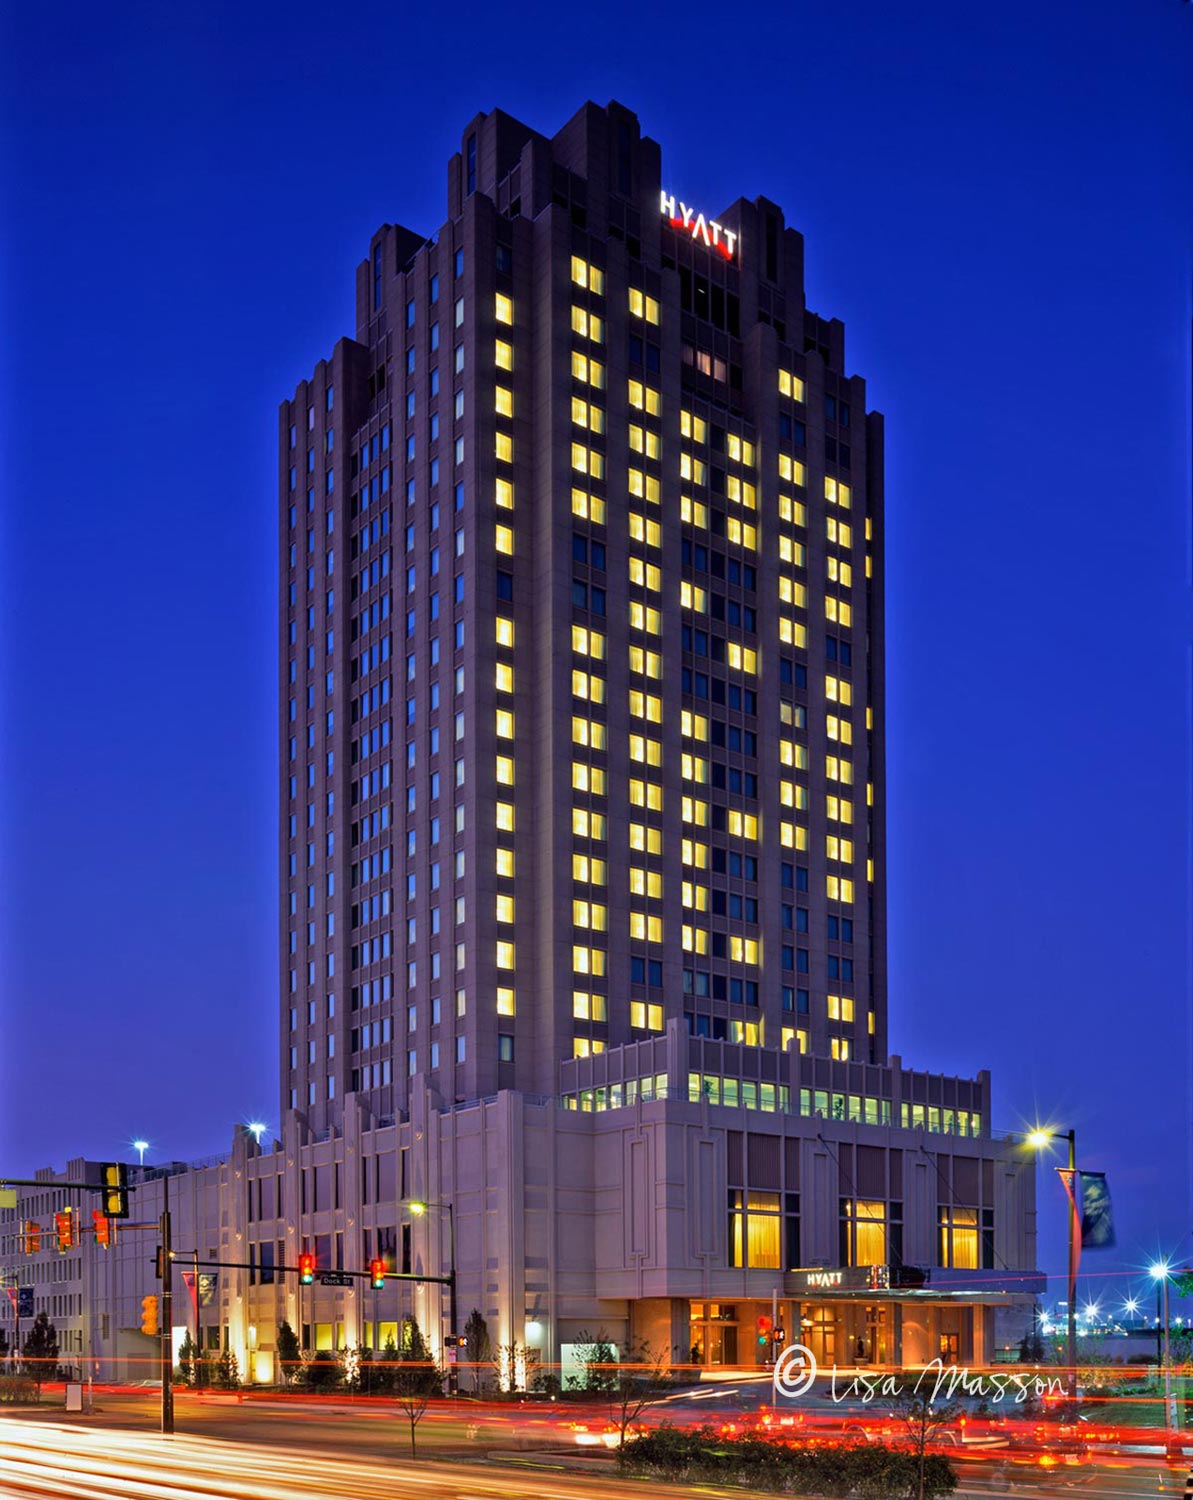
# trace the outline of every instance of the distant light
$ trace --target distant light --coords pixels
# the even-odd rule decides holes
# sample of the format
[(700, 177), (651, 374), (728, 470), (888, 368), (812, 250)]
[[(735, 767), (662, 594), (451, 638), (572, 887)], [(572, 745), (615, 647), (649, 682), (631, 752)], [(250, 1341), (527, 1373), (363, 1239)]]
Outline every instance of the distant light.
[(1124, 1303), (1123, 1311), (1132, 1316), (1138, 1312), (1138, 1302), (1133, 1298), (1128, 1298)]
[(247, 1127), (248, 1131), (253, 1135), (256, 1142), (259, 1145), (262, 1136), (268, 1128), (266, 1124), (258, 1121), (248, 1123)]
[(424, 1202), (420, 1201), (411, 1201), (407, 1205), (411, 1213), (415, 1216), (421, 1216), (426, 1213), (428, 1205)]
[(1026, 1143), (1035, 1150), (1042, 1150), (1051, 1144), (1052, 1138), (1051, 1132), (1037, 1127), (1026, 1135)]
[(1161, 1281), (1167, 1278), (1169, 1271), (1169, 1263), (1165, 1261), (1156, 1261), (1149, 1269), (1149, 1273), (1154, 1280)]
[(145, 1153), (150, 1147), (150, 1143), (143, 1139), (137, 1139), (131, 1142), (132, 1148), (139, 1153), (139, 1163), (143, 1165)]

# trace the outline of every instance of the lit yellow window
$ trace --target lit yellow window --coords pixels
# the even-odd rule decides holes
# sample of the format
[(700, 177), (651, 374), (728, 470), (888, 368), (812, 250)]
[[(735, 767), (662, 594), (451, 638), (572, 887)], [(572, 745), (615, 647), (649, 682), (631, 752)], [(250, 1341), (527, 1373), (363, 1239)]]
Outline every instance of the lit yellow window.
[(629, 711), (631, 716), (646, 719), (652, 722), (661, 722), (662, 714), (661, 699), (632, 688), (629, 692)]
[(802, 403), (805, 398), (805, 388), (803, 380), (799, 377), (788, 372), (780, 370), (778, 374), (779, 393)]
[(604, 679), (594, 674), (588, 674), (582, 671), (573, 669), (572, 678), (572, 691), (574, 696), (598, 704), (604, 702), (606, 685)]
[(579, 762), (572, 762), (572, 783), (573, 789), (599, 796), (605, 795), (606, 775), (604, 769)]
[(498, 801), (495, 808), (495, 826), (500, 831), (512, 832), (515, 828), (515, 811), (513, 805), (508, 803)]
[(495, 410), (498, 415), (509, 418), (513, 418), (513, 395), (510, 389), (497, 385), (495, 389)]
[(575, 1018), (600, 1022), (607, 1020), (607, 999), (604, 995), (579, 991), (573, 991), (573, 1014)]
[(637, 867), (631, 867), (629, 871), (629, 886), (631, 894), (649, 897), (655, 899), (661, 899), (663, 894), (662, 877), (658, 872), (650, 871)]
[(735, 642), (726, 642), (726, 663), (730, 668), (748, 673), (757, 673), (757, 662), (756, 651), (752, 648), (744, 647)]
[(497, 782), (502, 785), (512, 786), (515, 781), (515, 771), (512, 757), (498, 755), (495, 759), (495, 771)]
[(698, 612), (704, 612), (707, 608), (707, 595), (706, 590), (699, 586), (684, 580), (681, 584), (681, 607), (693, 609)]
[(604, 975), (606, 966), (606, 953), (601, 949), (573, 946), (573, 972), (583, 974)]
[(681, 496), (681, 520), (700, 528), (706, 528), (708, 524), (708, 515), (707, 508), (703, 503), (695, 501), (687, 496)]
[(658, 855), (662, 853), (662, 835), (660, 830), (640, 823), (630, 823), (629, 828), (629, 846), (635, 851)]
[(514, 668), (506, 663), (497, 662), (495, 666), (495, 683), (497, 690), (511, 694), (514, 690)]
[(780, 843), (785, 849), (808, 850), (808, 831), (804, 826), (784, 821), (780, 821)]
[(630, 556), (628, 560), (628, 576), (631, 583), (655, 591), (659, 591), (661, 587), (661, 571), (656, 564), (649, 564), (637, 556)]
[(628, 396), (629, 404), (639, 410), (644, 410), (650, 415), (658, 416), (660, 409), (660, 397), (658, 391), (635, 380), (629, 380), (628, 385)]
[(630, 671), (655, 679), (661, 678), (661, 656), (657, 653), (647, 651), (635, 644), (628, 647)]
[(515, 857), (513, 849), (495, 848), (495, 873), (500, 877), (513, 878), (515, 874)]
[(607, 908), (602, 904), (578, 899), (573, 901), (573, 925), (602, 932), (607, 929)]
[(572, 822), (573, 834), (583, 837), (590, 837), (595, 840), (604, 841), (606, 837), (606, 817), (604, 813), (577, 808), (572, 811)]
[(655, 811), (661, 811), (663, 804), (663, 795), (661, 787), (652, 783), (632, 779), (629, 783), (629, 801), (636, 806), (642, 806)]
[(830, 581), (838, 583), (843, 587), (851, 587), (852, 581), (852, 569), (849, 563), (841, 561), (834, 555), (827, 556), (827, 576)]
[(511, 941), (498, 940), (495, 946), (495, 959), (496, 967), (503, 970), (513, 970), (515, 966), (515, 944)]
[(632, 1029), (658, 1031), (663, 1030), (663, 1007), (658, 1004), (652, 1004), (642, 1001), (631, 1001), (630, 1010), (630, 1024)]
[(498, 460), (509, 463), (513, 461), (513, 440), (509, 434), (498, 430), (495, 434), (495, 454)]
[(729, 956), (732, 961), (753, 964), (758, 963), (759, 944), (757, 939), (744, 938), (736, 935), (729, 935)]
[(851, 824), (853, 820), (853, 804), (849, 799), (841, 798), (829, 793), (826, 797), (826, 812), (828, 820)]
[(496, 1007), (498, 1015), (511, 1016), (516, 1015), (515, 990), (511, 987), (498, 987), (496, 994)]
[[(779, 500), (779, 509), (780, 519), (788, 523), (802, 527), (806, 527), (806, 507), (801, 501), (793, 501), (791, 497), (780, 495)], [(800, 545), (799, 565), (803, 567), (803, 549)]]
[(830, 1054), (833, 1059), (845, 1061), (850, 1060), (851, 1054), (850, 1039), (841, 1037), (831, 1037), (830, 1042)]
[(514, 644), (514, 624), (512, 620), (498, 615), (495, 619), (495, 642), (500, 646), (512, 648)]
[(780, 575), (778, 582), (778, 589), (780, 600), (801, 608), (806, 607), (806, 589), (804, 584), (785, 575)]
[(572, 717), (572, 742), (600, 750), (606, 748), (606, 726), (602, 723), (579, 717)]
[(831, 874), (826, 876), (826, 893), (829, 898), (849, 903), (853, 902), (853, 880)]
[(754, 840), (758, 838), (758, 820), (756, 815), (745, 813), (739, 810), (728, 809), (726, 827), (731, 836)]
[(495, 483), (495, 503), (499, 508), (512, 509), (514, 505), (514, 488), (512, 483), (507, 479), (498, 476)]
[(825, 682), (825, 697), (830, 701), (837, 702), (849, 707), (852, 703), (852, 687), (849, 681), (830, 675), (826, 675)]
[(849, 760), (832, 756), (826, 756), (826, 779), (836, 780), (848, 785), (853, 783), (853, 771), (852, 764)]
[(736, 517), (728, 516), (725, 524), (726, 528), (725, 532), (727, 540), (744, 548), (752, 550), (757, 550), (757, 532), (755, 526), (739, 521)]
[(513, 350), (511, 344), (499, 339), (495, 345), (495, 363), (497, 368), (512, 372), (514, 367)]
[(513, 325), (513, 304), (511, 298), (499, 292), (495, 295), (495, 313), (497, 322), (508, 325)]
[(663, 942), (663, 923), (661, 917), (631, 911), (629, 915), (629, 930), (631, 939), (656, 943)]
[(855, 1017), (855, 1003), (852, 997), (845, 997), (829, 994), (827, 998), (827, 1015), (829, 1020), (852, 1022)]
[(630, 734), (629, 739), (629, 758), (633, 761), (657, 766), (661, 764), (661, 742), (636, 734)]
[(839, 624), (843, 627), (849, 627), (852, 622), (852, 611), (849, 603), (839, 600), (832, 596), (825, 596), (825, 615), (827, 620)]
[(687, 909), (691, 910), (704, 911), (708, 910), (708, 888), (689, 881), (683, 881), (681, 892), (681, 904)]
[(596, 343), (603, 343), (603, 320), (598, 315), (578, 306), (572, 306), (572, 328), (575, 333)]
[(590, 495), (578, 489), (572, 489), (572, 510), (574, 515), (589, 519), (598, 524), (605, 524), (605, 501), (598, 496)]
[(852, 840), (840, 838), (836, 835), (826, 835), (826, 857), (845, 863), (851, 863), (853, 856), (853, 845)]
[(627, 516), (628, 529), (631, 539), (657, 548), (661, 546), (661, 528), (658, 522), (646, 518), (634, 512), (629, 512)]
[(708, 933), (706, 929), (684, 924), (681, 931), (681, 944), (684, 951), (702, 954), (708, 952)]
[(829, 516), (826, 520), (826, 534), (829, 541), (844, 548), (849, 548), (852, 544), (851, 529), (849, 525), (843, 522), (838, 522), (835, 517)]
[(708, 868), (709, 852), (708, 845), (685, 837), (682, 841), (682, 861), (684, 865), (699, 869), (704, 869)]
[(651, 634), (661, 634), (661, 613), (656, 609), (645, 606), (637, 601), (630, 601), (628, 606), (629, 612), (629, 621), (631, 628)]
[(512, 556), (514, 549), (514, 541), (512, 528), (498, 523), (495, 528), (495, 547), (498, 553)]
[(495, 731), (498, 738), (511, 739), (515, 737), (515, 723), (513, 711), (499, 708), (495, 712)]
[(497, 921), (509, 924), (513, 924), (515, 920), (515, 899), (512, 895), (498, 894), (495, 899), (495, 909)]
[(629, 445), (632, 451), (643, 454), (652, 459), (658, 459), (660, 454), (660, 438), (656, 432), (632, 424), (629, 429)]
[(636, 288), (629, 288), (629, 310), (632, 315), (643, 319), (648, 323), (657, 324), (659, 320), (659, 307), (657, 302), (654, 298), (647, 296), (640, 290)]
[(852, 744), (852, 725), (850, 720), (830, 715), (826, 717), (826, 731), (828, 739), (847, 744)]
[(601, 633), (573, 623), (572, 630), (572, 651), (601, 660), (605, 659), (605, 636)]
[(700, 827), (707, 826), (708, 820), (708, 805), (705, 801), (685, 795), (682, 799), (682, 806), (681, 815), (684, 822)]
[(803, 623), (786, 617), (781, 617), (779, 621), (779, 639), (786, 644), (792, 644), (801, 649), (807, 648), (807, 628)]
[(708, 721), (706, 717), (686, 709), (681, 711), (681, 732), (683, 736), (706, 742), (708, 736)]
[(708, 763), (706, 759), (685, 752), (681, 759), (681, 774), (683, 779), (700, 784), (707, 783), (709, 776)]

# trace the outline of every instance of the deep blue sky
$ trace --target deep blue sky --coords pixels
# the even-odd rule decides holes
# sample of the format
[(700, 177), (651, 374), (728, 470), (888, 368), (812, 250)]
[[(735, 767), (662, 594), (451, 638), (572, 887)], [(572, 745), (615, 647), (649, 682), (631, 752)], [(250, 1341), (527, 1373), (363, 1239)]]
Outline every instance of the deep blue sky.
[[(444, 219), (446, 160), (474, 111), (500, 106), (550, 134), (587, 98), (628, 103), (663, 147), (667, 183), (706, 206), (766, 192), (806, 236), (809, 305), (846, 321), (849, 361), (887, 418), (891, 989), (894, 1047), (919, 1067), (995, 1073), (998, 1126), (1043, 1113), (1077, 1126), (1084, 1163), (1112, 1173), (1122, 1244), (1090, 1269), (1137, 1265), (1192, 1230), (1188, 714), (1193, 7), (1175, 0), (1021, 0), (986, 6), (855, 4), (556, 7), (263, 4), (8, 7), (1, 26), (3, 265), (3, 893), (0, 1170), (109, 1154), (143, 1131), (161, 1153), (192, 1156), (224, 1147), (235, 1119), (275, 1114), (275, 412), (277, 403), (353, 323), (353, 268), (382, 220), (434, 231)], [(1045, 1179), (1039, 1195), (1044, 1265), (1062, 1268), (1060, 1187)]]

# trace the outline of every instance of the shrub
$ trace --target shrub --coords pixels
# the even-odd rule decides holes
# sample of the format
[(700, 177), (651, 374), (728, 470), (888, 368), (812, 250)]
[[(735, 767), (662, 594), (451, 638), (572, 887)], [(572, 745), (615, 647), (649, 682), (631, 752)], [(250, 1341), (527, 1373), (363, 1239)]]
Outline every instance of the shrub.
[[(724, 1438), (711, 1429), (681, 1430), (664, 1426), (627, 1442), (624, 1451), (625, 1468), (641, 1474), (675, 1480), (729, 1483), (764, 1492), (827, 1496), (839, 1500), (916, 1500), (919, 1482), (919, 1459), (913, 1454), (878, 1446), (806, 1448), (758, 1437)], [(948, 1495), (956, 1486), (956, 1478), (946, 1458), (932, 1454), (925, 1460), (924, 1500)]]

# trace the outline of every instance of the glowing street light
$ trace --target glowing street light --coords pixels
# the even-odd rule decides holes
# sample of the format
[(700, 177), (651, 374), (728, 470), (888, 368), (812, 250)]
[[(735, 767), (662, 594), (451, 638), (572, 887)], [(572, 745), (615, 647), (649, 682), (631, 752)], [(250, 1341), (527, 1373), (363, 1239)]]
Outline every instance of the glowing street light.
[(150, 1143), (143, 1139), (137, 1139), (131, 1142), (132, 1149), (138, 1152), (139, 1158), (139, 1164), (143, 1167), (145, 1152), (150, 1148)]
[[(438, 1202), (422, 1200), (408, 1199), (401, 1202), (413, 1217), (420, 1218), (435, 1209), (447, 1214), (449, 1236), (447, 1281), (449, 1296), (448, 1320), (450, 1338), (455, 1339), (457, 1335), (457, 1300), (454, 1207), (451, 1201)], [(454, 1394), (457, 1389), (456, 1367), (452, 1364), (449, 1375), (450, 1387)]]
[(246, 1128), (253, 1136), (258, 1147), (262, 1137), (268, 1128), (265, 1123), (258, 1121), (249, 1122)]
[[(1148, 1272), (1157, 1284), (1157, 1311), (1162, 1318), (1162, 1359), (1165, 1395), (1165, 1428), (1168, 1433), (1175, 1425), (1176, 1417), (1171, 1376), (1169, 1299), (1170, 1263), (1162, 1259), (1153, 1263)], [(1161, 1328), (1158, 1322), (1158, 1335)], [(1160, 1304), (1162, 1295), (1162, 1313)]]
[(1025, 1135), (1026, 1144), (1038, 1152), (1050, 1147), (1054, 1139), (1066, 1140), (1068, 1144), (1068, 1169), (1069, 1199), (1067, 1302), (1067, 1337), (1068, 1393), (1071, 1402), (1075, 1402), (1077, 1394), (1076, 1347), (1077, 1321), (1076, 1296), (1077, 1262), (1080, 1224), (1078, 1204), (1080, 1184), (1076, 1169), (1075, 1130), (1059, 1131), (1037, 1126)]

